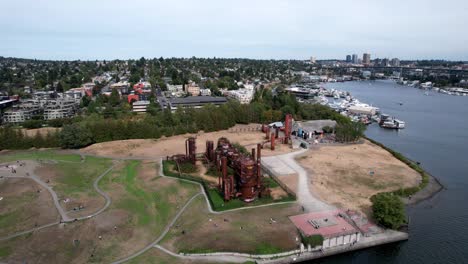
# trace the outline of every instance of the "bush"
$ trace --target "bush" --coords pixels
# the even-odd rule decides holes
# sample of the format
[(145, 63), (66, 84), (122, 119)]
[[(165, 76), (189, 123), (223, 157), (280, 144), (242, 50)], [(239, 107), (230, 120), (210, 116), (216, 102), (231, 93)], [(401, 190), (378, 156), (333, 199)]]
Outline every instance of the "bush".
[(301, 239), (304, 245), (309, 245), (312, 247), (321, 246), (323, 243), (324, 239), (322, 235), (319, 235), (305, 236), (301, 234)]
[(179, 168), (181, 173), (193, 173), (197, 172), (197, 168), (194, 164), (187, 162), (185, 163), (181, 163), (179, 164)]
[(22, 125), (24, 128), (28, 129), (32, 129), (41, 128), (43, 124), (43, 121), (41, 120), (29, 120), (25, 121)]
[(404, 209), (404, 205), (400, 198), (396, 195), (389, 193), (380, 193), (371, 197), (373, 214), (374, 218), (377, 222), (383, 226), (388, 228), (397, 229), (406, 223), (406, 218)]
[(250, 152), (246, 149), (247, 148), (241, 145), (242, 144), (235, 142), (237, 143), (232, 143), (232, 146), (239, 150), (239, 152), (246, 155), (250, 155)]

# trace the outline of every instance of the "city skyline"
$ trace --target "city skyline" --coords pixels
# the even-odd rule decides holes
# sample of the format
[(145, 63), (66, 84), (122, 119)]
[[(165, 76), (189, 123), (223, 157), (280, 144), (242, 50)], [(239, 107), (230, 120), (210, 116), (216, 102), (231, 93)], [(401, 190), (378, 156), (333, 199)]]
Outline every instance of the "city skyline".
[(145, 1), (139, 0), (130, 2), (105, 0), (97, 2), (87, 0), (74, 3), (52, 0), (39, 3), (31, 0), (23, 0), (1, 4), (0, 8), (5, 11), (0, 20), (0, 34), (3, 40), (0, 44), (0, 56), (13, 57), (68, 60), (123, 59), (146, 57), (213, 57), (267, 59), (299, 59), (306, 60), (312, 56), (318, 60), (329, 59), (342, 59), (348, 54), (372, 53), (372, 58), (399, 58), (403, 60), (423, 59), (468, 60), (468, 47), (462, 44), (468, 42), (468, 35), (459, 33), (459, 29), (468, 25), (468, 18), (464, 15), (468, 9), (468, 2), (452, 0), (442, 3), (431, 1), (382, 1), (378, 3), (367, 1), (354, 2), (338, 1), (331, 3), (311, 3), (304, 1), (240, 1), (233, 3), (221, 3), (211, 0), (194, 3), (187, 1)]

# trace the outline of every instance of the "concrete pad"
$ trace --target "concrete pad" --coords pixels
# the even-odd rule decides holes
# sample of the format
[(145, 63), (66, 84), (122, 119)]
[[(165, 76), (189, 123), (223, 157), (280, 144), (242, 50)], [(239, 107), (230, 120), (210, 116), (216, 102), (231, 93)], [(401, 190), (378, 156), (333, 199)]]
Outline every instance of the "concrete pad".
[(276, 156), (272, 156), (268, 157), (262, 157), (261, 161), (263, 166), (272, 173), (276, 176), (278, 176), (296, 174), (297, 172)]

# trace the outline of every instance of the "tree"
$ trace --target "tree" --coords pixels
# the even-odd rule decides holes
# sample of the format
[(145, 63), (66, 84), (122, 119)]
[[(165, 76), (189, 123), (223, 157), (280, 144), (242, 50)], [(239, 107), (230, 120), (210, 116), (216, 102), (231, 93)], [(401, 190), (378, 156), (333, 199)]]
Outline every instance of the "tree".
[(63, 148), (79, 148), (87, 146), (93, 143), (93, 140), (91, 132), (86, 126), (82, 124), (74, 123), (75, 124), (65, 125), (60, 133), (60, 143)]
[(357, 122), (348, 121), (346, 122), (338, 123), (336, 127), (336, 140), (342, 142), (353, 142), (357, 140), (361, 137), (362, 137), (364, 132), (366, 128), (364, 124)]
[(64, 92), (64, 88), (63, 87), (62, 82), (58, 82), (56, 89), (57, 92)]
[(36, 120), (30, 119), (32, 120), (28, 120), (23, 123), (22, 126), (27, 129), (33, 129), (42, 127), (43, 121), (41, 120)]
[(374, 219), (380, 224), (388, 228), (397, 229), (401, 226), (406, 223), (406, 218), (404, 209), (404, 205), (399, 197), (390, 193), (380, 193), (371, 197), (373, 214)]
[(110, 96), (109, 97), (109, 104), (113, 107), (115, 107), (119, 105), (120, 101), (120, 96), (116, 89), (113, 89)]

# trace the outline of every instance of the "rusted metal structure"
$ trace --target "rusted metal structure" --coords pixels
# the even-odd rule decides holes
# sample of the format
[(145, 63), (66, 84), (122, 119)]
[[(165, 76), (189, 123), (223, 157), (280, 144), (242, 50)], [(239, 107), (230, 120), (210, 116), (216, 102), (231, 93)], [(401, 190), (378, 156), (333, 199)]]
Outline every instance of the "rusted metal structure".
[(189, 162), (195, 165), (197, 160), (196, 155), (196, 138), (192, 137), (189, 137), (185, 142), (185, 147), (186, 153), (185, 155), (181, 154), (175, 155), (170, 158), (173, 160), (178, 164), (183, 163), (187, 163)]
[[(291, 140), (292, 126), (293, 119), (291, 114), (286, 114), (284, 122), (283, 127), (270, 127), (266, 125), (262, 125), (262, 132), (265, 133), (265, 137), (266, 141), (263, 144), (270, 143), (270, 146), (271, 150), (275, 150), (275, 146), (276, 142), (279, 142), (279, 144), (283, 143), (284, 144), (289, 144)], [(280, 136), (280, 132), (281, 130), (282, 134)]]
[(208, 160), (212, 162), (217, 168), (220, 173), (218, 180), (218, 187), (222, 194), (225, 202), (238, 197), (246, 202), (251, 202), (263, 194), (264, 195), (268, 192), (262, 183), (261, 164), (261, 144), (257, 144), (257, 149), (253, 148), (250, 155), (242, 153), (236, 148), (225, 138), (219, 138), (216, 149), (214, 149), (213, 141), (208, 141), (206, 145), (207, 147), (205, 154)]

